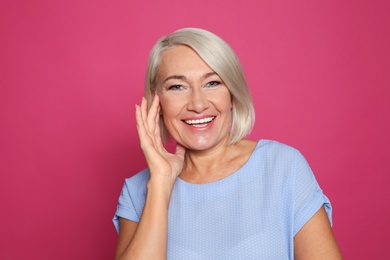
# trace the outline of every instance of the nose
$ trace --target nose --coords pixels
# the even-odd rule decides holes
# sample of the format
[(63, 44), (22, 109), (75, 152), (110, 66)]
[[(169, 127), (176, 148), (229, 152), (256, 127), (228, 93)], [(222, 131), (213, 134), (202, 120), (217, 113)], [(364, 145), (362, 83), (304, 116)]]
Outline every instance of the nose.
[(197, 112), (195, 113), (200, 113), (207, 109), (209, 105), (209, 102), (205, 93), (203, 93), (201, 88), (193, 88), (190, 94), (188, 105), (188, 110), (191, 110)]

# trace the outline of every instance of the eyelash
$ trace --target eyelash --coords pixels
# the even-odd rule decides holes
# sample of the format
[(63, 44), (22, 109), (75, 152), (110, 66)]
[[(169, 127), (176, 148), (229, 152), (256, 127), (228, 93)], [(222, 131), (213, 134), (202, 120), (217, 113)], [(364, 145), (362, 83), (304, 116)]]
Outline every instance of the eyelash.
[(181, 85), (171, 85), (173, 86), (170, 86), (169, 85), (168, 90), (178, 91), (176, 90), (180, 90), (184, 87)]
[[(182, 85), (172, 85), (168, 87), (168, 90), (177, 91), (184, 89)], [(213, 87), (218, 86), (222, 83), (219, 81), (211, 81), (209, 82), (204, 86), (209, 87)]]
[(211, 81), (207, 83), (207, 85), (212, 86), (217, 86), (221, 84), (221, 82), (219, 81)]

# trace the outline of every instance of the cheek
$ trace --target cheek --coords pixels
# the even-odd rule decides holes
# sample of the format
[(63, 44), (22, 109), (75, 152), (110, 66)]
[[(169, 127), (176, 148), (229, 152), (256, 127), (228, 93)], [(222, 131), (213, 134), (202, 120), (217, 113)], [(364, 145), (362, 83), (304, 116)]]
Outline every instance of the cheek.
[(224, 111), (227, 111), (232, 109), (233, 107), (232, 101), (230, 95), (225, 95), (214, 102), (217, 104), (219, 104), (220, 109)]
[(160, 101), (160, 109), (161, 107), (160, 114), (163, 116), (164, 120), (168, 119), (172, 117), (176, 116), (176, 112), (178, 111), (177, 102), (176, 103), (171, 101), (163, 100), (164, 101)]
[(160, 98), (160, 106), (162, 111), (164, 111), (164, 114), (175, 115), (175, 114), (179, 114), (179, 112), (183, 110), (183, 107), (185, 107), (188, 101), (187, 96), (185, 95), (169, 95), (165, 96), (161, 95)]

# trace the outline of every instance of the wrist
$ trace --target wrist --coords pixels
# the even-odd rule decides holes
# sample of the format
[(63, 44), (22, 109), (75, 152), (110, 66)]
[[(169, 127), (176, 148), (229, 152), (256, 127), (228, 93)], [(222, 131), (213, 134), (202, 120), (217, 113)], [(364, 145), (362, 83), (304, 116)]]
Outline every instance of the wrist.
[(154, 176), (152, 175), (149, 180), (147, 185), (148, 195), (154, 195), (159, 198), (164, 198), (168, 203), (174, 186), (175, 180), (175, 179), (170, 177), (164, 176)]

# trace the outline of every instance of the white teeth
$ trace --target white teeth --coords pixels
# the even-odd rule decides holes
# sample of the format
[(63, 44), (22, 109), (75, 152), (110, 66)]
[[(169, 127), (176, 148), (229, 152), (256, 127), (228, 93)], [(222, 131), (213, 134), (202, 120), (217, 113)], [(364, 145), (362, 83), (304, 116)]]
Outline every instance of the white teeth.
[(209, 117), (200, 119), (192, 120), (185, 120), (185, 123), (192, 125), (195, 124), (202, 124), (209, 123), (216, 117)]

